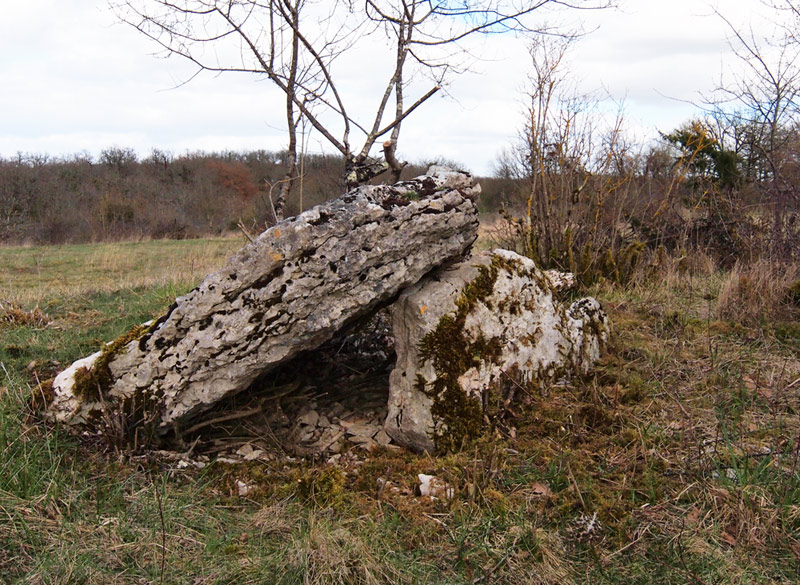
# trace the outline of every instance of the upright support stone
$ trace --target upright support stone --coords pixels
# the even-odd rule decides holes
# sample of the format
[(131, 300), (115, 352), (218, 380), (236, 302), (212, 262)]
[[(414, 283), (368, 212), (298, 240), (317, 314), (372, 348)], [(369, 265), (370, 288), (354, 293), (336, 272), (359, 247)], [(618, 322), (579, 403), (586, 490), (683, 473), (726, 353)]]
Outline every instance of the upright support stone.
[(405, 287), (415, 283), (433, 269), (461, 257), (476, 239), (478, 224), (475, 200), (480, 190), (468, 175), (433, 166), (427, 175), (391, 186), (363, 186), (270, 228), (231, 258), (223, 269), (207, 277), (195, 290), (177, 299), (167, 313), (150, 325), (136, 330), (62, 372), (53, 382), (53, 397), (46, 413), (51, 419), (93, 430), (106, 429), (110, 421), (121, 421), (132, 428), (146, 424), (154, 434), (183, 424), (224, 398), (247, 388), (254, 380), (300, 352), (321, 345), (349, 323), (388, 303)]
[(598, 357), (609, 334), (609, 321), (595, 298), (584, 298), (567, 306), (558, 301), (558, 290), (570, 285), (570, 275), (551, 271), (543, 272), (529, 259), (505, 250), (479, 253), (458, 264), (440, 269), (404, 292), (392, 308), (397, 364), (390, 376), (389, 406), (385, 429), (396, 442), (420, 450), (459, 448), (461, 442), (479, 435), (494, 405), (514, 394), (516, 388), (578, 372), (586, 372)]

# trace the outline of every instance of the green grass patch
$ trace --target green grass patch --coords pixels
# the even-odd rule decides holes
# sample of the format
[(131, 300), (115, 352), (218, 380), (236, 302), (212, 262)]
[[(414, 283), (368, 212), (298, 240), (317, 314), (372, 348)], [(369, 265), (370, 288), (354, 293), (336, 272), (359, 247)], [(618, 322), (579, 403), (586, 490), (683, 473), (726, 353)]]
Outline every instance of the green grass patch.
[[(723, 275), (672, 277), (625, 288), (600, 283), (592, 291), (609, 311), (616, 330), (612, 346), (589, 377), (533, 389), (509, 420), (516, 436), (490, 434), (449, 455), (439, 457), (381, 450), (360, 463), (335, 466), (303, 459), (181, 469), (154, 454), (123, 457), (35, 420), (28, 411), (28, 399), (39, 381), (164, 310), (176, 296), (185, 293), (240, 243), (229, 240), (0, 249), (0, 298), (25, 313), (38, 306), (46, 320), (7, 319), (0, 327), (0, 583), (208, 583), (357, 584), (409, 583), (497, 584), (630, 583), (795, 583), (800, 577), (800, 412), (800, 373), (794, 325), (786, 321), (749, 326), (718, 319), (712, 309)], [(431, 474), (447, 483), (454, 496), (432, 500), (416, 493), (417, 474)], [(238, 480), (256, 487), (246, 498), (238, 495)]]

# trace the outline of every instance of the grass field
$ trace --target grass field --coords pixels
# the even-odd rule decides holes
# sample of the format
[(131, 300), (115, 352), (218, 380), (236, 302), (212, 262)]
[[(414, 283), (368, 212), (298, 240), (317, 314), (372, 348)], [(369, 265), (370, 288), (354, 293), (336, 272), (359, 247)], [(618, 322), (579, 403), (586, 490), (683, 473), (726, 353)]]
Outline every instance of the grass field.
[(182, 284), (195, 281), (223, 264), (228, 255), (243, 245), (243, 237), (182, 240), (161, 240), (122, 243), (0, 248), (0, 300), (30, 304), (41, 299), (53, 300), (60, 297), (90, 294), (94, 292), (113, 292), (133, 288), (166, 284)]
[[(243, 243), (240, 239), (0, 249), (0, 583), (334, 584), (339, 583), (556, 584), (571, 583), (738, 584), (799, 582), (800, 565), (800, 326), (790, 311), (729, 310), (739, 302), (757, 303), (758, 294), (748, 296), (742, 276), (719, 272), (709, 263), (670, 266), (645, 283), (624, 287), (606, 284), (591, 289), (608, 310), (616, 329), (612, 346), (590, 377), (535, 389), (516, 414), (516, 438), (492, 434), (459, 453), (438, 457), (379, 450), (361, 463), (336, 467), (300, 459), (179, 469), (158, 455), (126, 457), (48, 427), (30, 417), (25, 404), (39, 381), (165, 308)], [(413, 493), (418, 472), (438, 475), (455, 489), (453, 499), (430, 500)], [(258, 486), (247, 498), (238, 496), (236, 479)]]

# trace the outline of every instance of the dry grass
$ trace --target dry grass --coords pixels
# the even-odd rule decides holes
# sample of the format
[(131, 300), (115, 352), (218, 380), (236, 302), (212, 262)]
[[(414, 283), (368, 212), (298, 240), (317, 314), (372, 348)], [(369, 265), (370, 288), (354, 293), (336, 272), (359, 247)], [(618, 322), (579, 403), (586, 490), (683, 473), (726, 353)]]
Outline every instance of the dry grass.
[(16, 247), (0, 247), (0, 297), (21, 306), (38, 303), (45, 298), (72, 296), (94, 292), (109, 292), (176, 282), (180, 283), (199, 279), (222, 266), (227, 257), (246, 243), (241, 235), (224, 238), (189, 240), (155, 240), (125, 243)]
[(791, 304), (793, 286), (797, 286), (800, 281), (800, 266), (792, 263), (778, 263), (768, 260), (760, 259), (746, 265), (737, 263), (728, 274), (722, 283), (717, 302), (717, 313), (720, 318), (754, 326), (765, 320), (786, 317)]
[[(35, 278), (16, 288), (34, 302), (39, 294), (55, 324), (44, 329), (23, 325), (3, 330), (0, 359), (8, 370), (0, 392), (0, 583), (160, 583), (163, 557), (166, 583), (222, 583), (349, 584), (392, 583), (525, 584), (600, 583), (707, 584), (796, 583), (800, 573), (800, 328), (777, 312), (760, 316), (757, 323), (719, 317), (720, 289), (735, 277), (719, 271), (702, 255), (663, 259), (656, 269), (628, 287), (599, 283), (590, 292), (602, 300), (617, 330), (613, 344), (590, 377), (533, 389), (509, 419), (515, 438), (498, 429), (460, 453), (438, 457), (386, 450), (333, 468), (317, 461), (287, 460), (236, 466), (213, 464), (202, 470), (180, 470), (157, 457), (118, 459), (44, 427), (23, 425), (20, 413), (34, 383), (26, 364), (62, 351), (64, 363), (141, 320), (169, 301), (156, 285), (137, 292), (113, 287), (121, 266), (146, 266), (148, 271), (130, 279), (139, 284), (161, 282), (206, 244), (185, 242), (175, 248), (148, 242), (161, 257), (126, 261), (119, 249), (74, 248), (38, 282), (55, 281), (78, 265), (94, 267), (65, 290), (86, 296), (86, 303), (61, 303), (62, 289), (41, 290)], [(437, 475), (455, 490), (452, 500), (423, 498), (414, 491), (418, 473)], [(232, 486), (238, 479), (262, 488), (243, 499)], [(86, 295), (98, 283), (115, 294)]]
[(15, 327), (22, 326), (41, 327), (45, 326), (50, 322), (50, 318), (42, 311), (38, 305), (27, 311), (19, 308), (12, 303), (6, 302), (7, 303), (0, 302), (0, 329), (3, 327)]

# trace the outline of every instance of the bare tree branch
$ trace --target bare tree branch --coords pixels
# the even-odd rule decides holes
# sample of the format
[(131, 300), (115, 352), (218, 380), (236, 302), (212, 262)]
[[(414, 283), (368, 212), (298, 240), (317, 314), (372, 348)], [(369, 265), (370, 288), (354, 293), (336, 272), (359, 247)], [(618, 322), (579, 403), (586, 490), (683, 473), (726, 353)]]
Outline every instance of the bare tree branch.
[[(560, 9), (597, 9), (611, 6), (615, 0), (367, 0), (252, 0), (124, 0), (110, 4), (118, 17), (161, 47), (167, 56), (176, 55), (191, 62), (198, 69), (192, 78), (201, 72), (236, 72), (263, 75), (286, 96), (286, 120), (290, 154), (296, 150), (296, 131), (301, 121), (305, 121), (345, 158), (347, 179), (365, 180), (381, 169), (397, 170), (396, 151), (403, 122), (440, 89), (445, 77), (460, 70), (458, 62), (465, 51), (460, 42), (472, 36), (512, 33), (531, 35), (552, 31), (533, 15), (548, 6)], [(333, 62), (341, 55), (357, 51), (362, 38), (380, 32), (393, 44), (394, 66), (366, 124), (350, 114)], [(422, 71), (434, 79), (435, 86), (418, 98), (409, 108), (405, 106), (407, 83)], [(395, 160), (380, 165), (369, 159), (376, 142), (389, 132), (392, 148), (383, 152)], [(282, 193), (287, 195), (296, 174), (296, 157), (290, 155)], [(363, 132), (363, 142), (358, 150), (351, 145), (353, 128)], [(392, 94), (394, 98), (393, 114), (386, 116)]]

